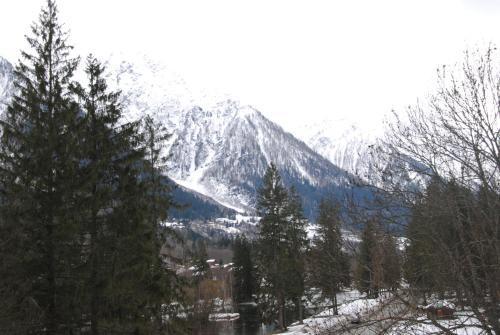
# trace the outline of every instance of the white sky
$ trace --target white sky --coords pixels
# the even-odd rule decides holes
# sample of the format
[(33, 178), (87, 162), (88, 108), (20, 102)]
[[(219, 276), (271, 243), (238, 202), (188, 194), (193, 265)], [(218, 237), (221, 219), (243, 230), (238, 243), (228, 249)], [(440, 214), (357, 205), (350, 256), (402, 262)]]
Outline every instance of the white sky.
[[(116, 0), (59, 0), (60, 17), (71, 31), (71, 40), (78, 53), (142, 52), (159, 59), (191, 83), (230, 94), (258, 108), (266, 115), (288, 128), (296, 128), (306, 120), (327, 118), (334, 119), (346, 117), (365, 121), (375, 119), (395, 108), (400, 109), (430, 92), (435, 81), (435, 69), (442, 64), (452, 64), (461, 60), (465, 48), (485, 47), (490, 41), (500, 46), (500, 0), (413, 0), (319, 1), (265, 0), (261, 1), (213, 0), (188, 1)], [(36, 18), (44, 0), (3, 0), (0, 13), (0, 54), (13, 62), (17, 59), (30, 23)]]

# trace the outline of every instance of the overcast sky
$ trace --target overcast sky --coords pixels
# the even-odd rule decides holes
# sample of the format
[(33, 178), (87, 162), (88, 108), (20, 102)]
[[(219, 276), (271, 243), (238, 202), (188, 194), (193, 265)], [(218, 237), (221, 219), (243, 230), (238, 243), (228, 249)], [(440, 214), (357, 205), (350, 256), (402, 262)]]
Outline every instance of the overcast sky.
[[(334, 119), (346, 117), (362, 120), (375, 119), (395, 108), (399, 109), (427, 95), (435, 81), (435, 69), (442, 64), (452, 64), (460, 60), (465, 49), (486, 46), (490, 41), (500, 46), (500, 3), (493, 0), (393, 0), (339, 1), (209, 0), (191, 1), (115, 0), (59, 0), (60, 18), (71, 31), (71, 41), (80, 55), (92, 52), (103, 55), (112, 52), (142, 52), (159, 59), (191, 83), (230, 94), (256, 107), (275, 121), (292, 128), (303, 123), (305, 119)], [(13, 62), (17, 59), (30, 23), (36, 18), (44, 0), (3, 0), (0, 13), (0, 54)]]

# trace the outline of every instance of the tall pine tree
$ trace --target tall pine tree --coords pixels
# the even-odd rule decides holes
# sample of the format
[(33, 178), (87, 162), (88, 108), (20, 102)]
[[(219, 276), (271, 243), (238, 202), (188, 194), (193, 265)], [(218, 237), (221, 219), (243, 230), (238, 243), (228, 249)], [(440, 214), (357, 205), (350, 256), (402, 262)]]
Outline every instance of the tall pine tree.
[(258, 194), (258, 213), (261, 218), (259, 235), (257, 245), (258, 250), (257, 254), (259, 273), (262, 282), (261, 289), (264, 296), (273, 297), (274, 301), (270, 301), (269, 305), (276, 305), (278, 314), (278, 326), (282, 329), (286, 329), (285, 306), (287, 299), (295, 300), (301, 309), (300, 300), (304, 290), (304, 270), (303, 255), (306, 244), (305, 221), (302, 211), (300, 199), (293, 189), (289, 192), (284, 186), (276, 166), (272, 162), (264, 175), (263, 185)]
[(82, 304), (89, 307), (86, 311), (92, 334), (95, 335), (104, 332), (101, 323), (107, 324), (105, 307), (109, 305), (106, 296), (106, 288), (110, 286), (112, 252), (111, 248), (116, 238), (112, 231), (111, 221), (114, 213), (117, 176), (114, 161), (123, 150), (123, 139), (117, 141), (120, 137), (117, 131), (121, 112), (118, 102), (118, 93), (107, 92), (107, 86), (103, 77), (104, 69), (94, 57), (88, 56), (85, 72), (88, 78), (88, 89), (80, 88), (79, 95), (84, 115), (84, 125), (81, 138), (80, 149), (82, 158), (81, 171), (82, 178), (85, 182), (85, 192), (82, 201), (86, 210), (82, 213), (85, 219), (81, 228), (82, 234), (86, 241), (82, 250), (82, 257), (85, 261), (83, 272), (85, 283), (82, 299)]
[(308, 243), (307, 234), (305, 229), (307, 222), (303, 214), (302, 201), (293, 185), (288, 192), (287, 207), (288, 214), (287, 217), (287, 224), (285, 227), (285, 234), (287, 243), (286, 256), (284, 262), (282, 271), (286, 272), (286, 277), (287, 297), (296, 303), (298, 313), (298, 318), (300, 323), (302, 323), (303, 317), (303, 312), (302, 299), (305, 289), (305, 253)]
[(73, 73), (77, 66), (78, 59), (70, 57), (71, 46), (67, 44), (67, 36), (58, 21), (58, 12), (53, 0), (48, 0), (46, 7), (42, 9), (39, 20), (31, 26), (31, 34), (27, 39), (31, 51), (22, 52), (22, 57), (15, 71), (15, 95), (2, 122), (2, 138), (0, 148), (2, 167), (0, 174), (0, 186), (2, 194), (0, 211), (1, 263), (0, 293), (5, 304), (1, 312), (2, 333), (40, 333), (50, 334), (69, 332), (80, 324), (81, 311), (76, 292), (81, 292), (80, 281), (76, 275), (79, 264), (79, 252), (82, 242), (79, 238), (79, 203), (81, 180), (78, 175), (80, 161), (77, 149), (81, 124), (79, 109), (72, 90)]
[[(147, 219), (154, 232), (153, 241), (154, 253), (150, 260), (149, 285), (150, 307), (154, 316), (156, 327), (155, 331), (159, 333), (178, 330), (178, 310), (172, 307), (177, 305), (168, 304), (164, 302), (182, 302), (182, 296), (181, 283), (171, 265), (177, 260), (169, 256), (170, 245), (166, 241), (179, 241), (180, 239), (173, 229), (162, 224), (168, 216), (169, 209), (175, 206), (171, 194), (173, 186), (166, 176), (166, 164), (168, 157), (166, 153), (167, 140), (172, 136), (161, 123), (155, 121), (149, 114), (144, 119), (142, 125), (142, 131), (145, 153), (144, 168), (147, 193), (145, 197), (147, 201)], [(166, 314), (171, 322), (165, 323)]]
[(344, 285), (348, 285), (350, 281), (349, 264), (347, 255), (342, 251), (342, 245), (340, 207), (338, 204), (328, 199), (322, 199), (319, 206), (319, 212), (317, 221), (318, 229), (313, 241), (313, 246), (310, 252), (311, 278), (311, 284), (321, 289), (323, 296), (330, 299), (333, 305), (334, 314), (338, 314), (337, 303), (337, 294)]
[(86, 69), (89, 83), (85, 89), (71, 79), (79, 60), (69, 56), (71, 49), (57, 19), (57, 9), (53, 1), (49, 0), (28, 38), (31, 52), (24, 52), (15, 73), (16, 93), (1, 124), (2, 134), (0, 145), (0, 256), (0, 296), (6, 304), (0, 310), (0, 332), (10, 334), (25, 333), (64, 334), (79, 333), (87, 329), (93, 334), (162, 334), (171, 332), (176, 313), (171, 307), (181, 300), (177, 277), (159, 255), (165, 238), (160, 223), (166, 216), (171, 203), (170, 188), (161, 183), (160, 148), (163, 138), (155, 133), (141, 133), (140, 122), (122, 123), (118, 92), (108, 92), (101, 64), (92, 57), (88, 58)]
[(376, 268), (377, 262), (382, 255), (375, 253), (378, 247), (377, 238), (377, 230), (378, 232), (377, 222), (373, 219), (369, 219), (366, 223), (362, 232), (356, 271), (356, 283), (360, 292), (366, 293), (368, 297), (378, 297), (377, 276), (380, 276), (380, 268)]
[(287, 208), (287, 190), (283, 185), (277, 167), (271, 163), (265, 174), (262, 187), (259, 191), (258, 198), (258, 213), (261, 218), (260, 223), (260, 228), (258, 240), (258, 262), (260, 278), (264, 280), (261, 289), (264, 289), (264, 294), (268, 294), (276, 299), (276, 303), (278, 311), (278, 326), (282, 329), (286, 329), (284, 310), (285, 306), (287, 288), (286, 284), (287, 280), (287, 275), (283, 268), (286, 260), (287, 252), (287, 242), (286, 235), (287, 217), (288, 213)]

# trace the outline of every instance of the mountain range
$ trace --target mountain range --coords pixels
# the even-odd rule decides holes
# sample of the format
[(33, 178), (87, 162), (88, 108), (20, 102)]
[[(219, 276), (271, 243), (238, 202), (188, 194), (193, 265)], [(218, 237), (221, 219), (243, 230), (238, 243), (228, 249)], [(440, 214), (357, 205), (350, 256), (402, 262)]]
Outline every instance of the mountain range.
[[(322, 197), (331, 196), (340, 199), (347, 194), (359, 199), (370, 195), (368, 190), (352, 185), (351, 181), (356, 179), (355, 173), (363, 159), (358, 154), (365, 155), (369, 140), (364, 137), (360, 139), (356, 131), (347, 131), (339, 135), (342, 141), (336, 141), (327, 135), (326, 131), (312, 127), (310, 132), (302, 137), (307, 144), (267, 118), (255, 108), (224, 96), (205, 95), (191, 92), (185, 83), (162, 66), (146, 58), (132, 62), (111, 58), (106, 63), (108, 71), (107, 79), (111, 89), (119, 89), (122, 93), (122, 102), (127, 120), (135, 120), (147, 114), (163, 124), (172, 135), (164, 153), (170, 155), (168, 162), (168, 177), (181, 187), (176, 193), (181, 202), (193, 203), (189, 217), (223, 215), (230, 215), (236, 213), (254, 213), (256, 205), (256, 194), (267, 166), (272, 162), (276, 164), (286, 186), (294, 186), (302, 197), (305, 216), (314, 220), (317, 204)], [(0, 58), (0, 101), (6, 102), (12, 93), (12, 66), (5, 60)], [(181, 216), (186, 215), (177, 211), (175, 215)]]

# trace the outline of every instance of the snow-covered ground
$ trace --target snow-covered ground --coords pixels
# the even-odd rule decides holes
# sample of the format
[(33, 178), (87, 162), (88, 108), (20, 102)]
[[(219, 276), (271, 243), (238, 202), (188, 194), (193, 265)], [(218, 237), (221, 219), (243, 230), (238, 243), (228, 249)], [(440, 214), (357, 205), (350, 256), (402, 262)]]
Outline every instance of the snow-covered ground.
[[(341, 292), (338, 297), (339, 303), (339, 315), (334, 315), (331, 308), (304, 320), (304, 325), (293, 324), (285, 334), (321, 334), (326, 332), (337, 334), (377, 334), (381, 333), (391, 335), (416, 335), (443, 334), (445, 329), (456, 335), (479, 335), (488, 334), (471, 310), (456, 311), (452, 319), (438, 319), (436, 324), (420, 312), (416, 312), (404, 304), (397, 298), (387, 292), (376, 299), (364, 299), (357, 291)], [(358, 324), (352, 324), (351, 321), (358, 318), (362, 321)], [(449, 307), (455, 308), (450, 302)]]
[(348, 292), (340, 292), (337, 298), (339, 303), (338, 314), (334, 316), (333, 309), (328, 309), (304, 320), (302, 325), (297, 324), (295, 323), (288, 327), (288, 331), (282, 334), (316, 334), (328, 329), (342, 328), (344, 326), (349, 325), (352, 320), (358, 317), (362, 317), (367, 315), (373, 311), (384, 302), (390, 299), (392, 295), (384, 294), (376, 299), (367, 299), (361, 296), (358, 291), (350, 291)]
[[(461, 335), (477, 335), (488, 334), (485, 330), (481, 328), (481, 325), (478, 319), (474, 316), (472, 312), (463, 311), (455, 312), (455, 317), (452, 319), (448, 319), (438, 320), (437, 323), (441, 326), (449, 330), (454, 334)], [(431, 322), (427, 317), (422, 316), (410, 321), (402, 321), (398, 323), (388, 331), (388, 335), (419, 335), (442, 334), (443, 330), (439, 327)]]

